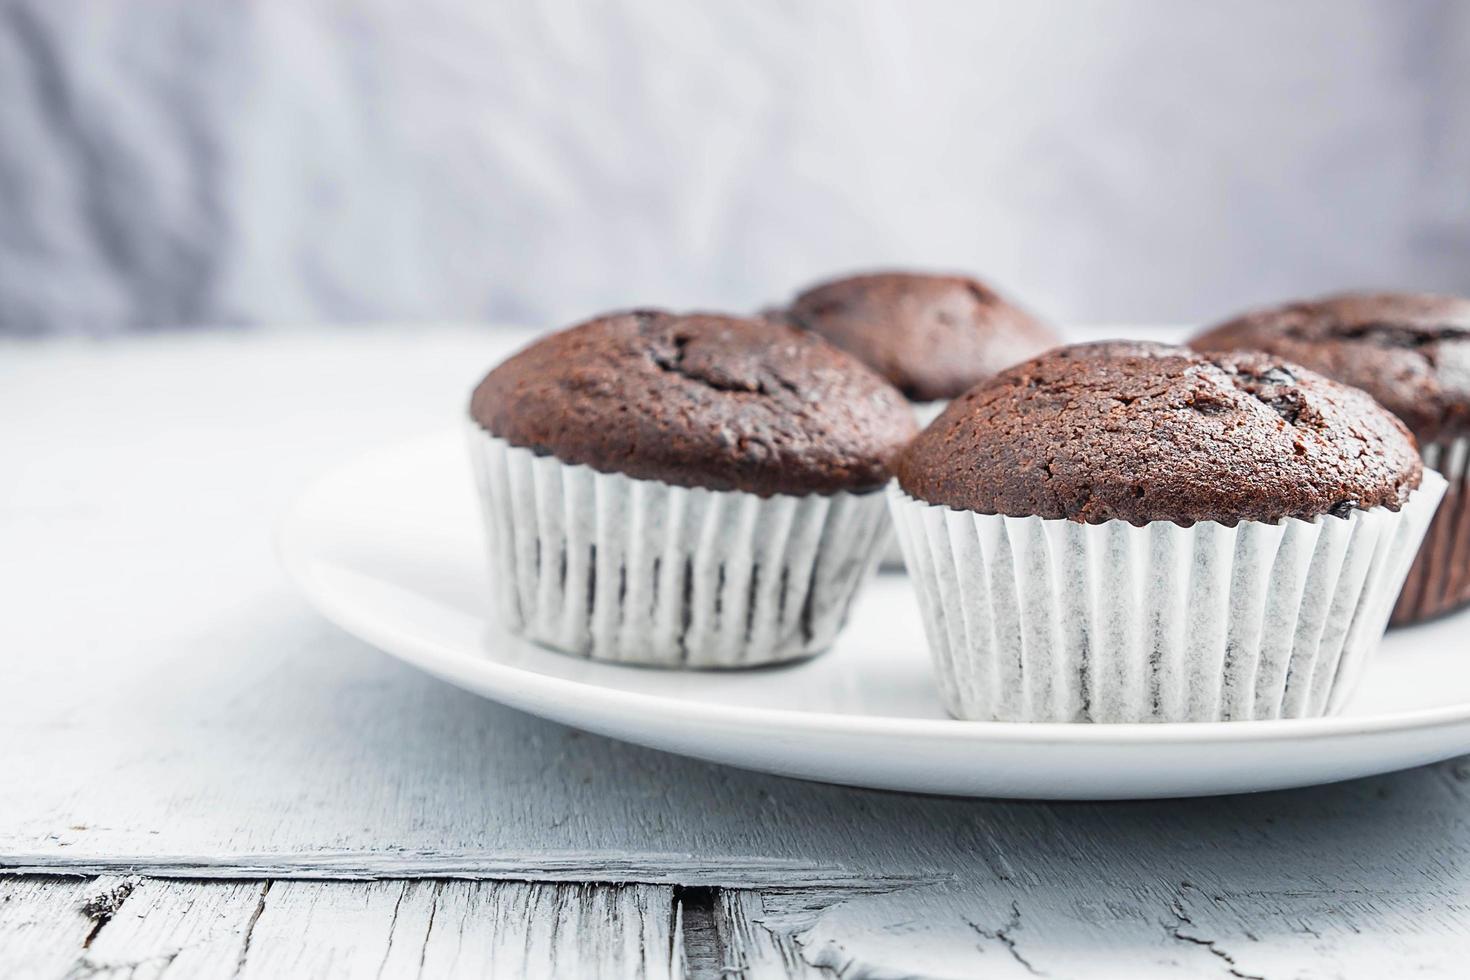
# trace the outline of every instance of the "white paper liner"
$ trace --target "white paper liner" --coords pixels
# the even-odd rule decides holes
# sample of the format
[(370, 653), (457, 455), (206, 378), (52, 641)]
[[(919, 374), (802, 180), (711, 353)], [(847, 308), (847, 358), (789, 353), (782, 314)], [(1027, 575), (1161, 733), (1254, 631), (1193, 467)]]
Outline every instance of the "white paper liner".
[[(886, 572), (900, 572), (905, 569), (904, 558), (898, 540), (893, 533), (887, 531), (885, 543), (882, 548), (880, 567)], [(927, 428), (949, 404), (949, 400), (940, 400), (911, 403), (920, 429)]]
[(1100, 722), (1203, 721), (1309, 717), (1336, 712), (1350, 694), (1367, 656), (1378, 646), (1398, 590), (1446, 483), (1428, 470), (1421, 486), (1398, 512), (1381, 508), (1307, 521), (1217, 523), (1132, 525), (1119, 520), (1093, 526), (1072, 521), (983, 515), (923, 503), (891, 485), (888, 499), (920, 606), (944, 705), (953, 716), (971, 720)]
[(679, 487), (573, 465), (514, 446), (471, 424), (470, 449), (480, 490), (499, 612), (506, 626), (544, 645), (589, 658), (635, 664), (705, 668), (754, 666), (801, 658), (826, 650), (844, 624), (855, 593), (874, 567), (888, 519), (883, 493), (761, 497), (754, 494)]
[(1421, 447), (1424, 466), (1439, 472), (1449, 482), (1444, 498), (1431, 523), (1408, 574), (1391, 619), (1396, 624), (1411, 623), (1442, 615), (1470, 602), (1470, 438), (1462, 437), (1426, 442)]

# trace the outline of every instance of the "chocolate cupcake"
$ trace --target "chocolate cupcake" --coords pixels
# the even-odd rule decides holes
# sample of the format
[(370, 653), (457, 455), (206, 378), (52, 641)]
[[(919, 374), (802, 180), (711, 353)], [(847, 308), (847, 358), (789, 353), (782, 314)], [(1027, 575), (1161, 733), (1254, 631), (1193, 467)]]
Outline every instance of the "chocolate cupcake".
[(957, 717), (982, 720), (1119, 722), (1238, 720), (1322, 715), (1340, 708), (1383, 631), (1391, 604), (1445, 485), (1436, 473), (1424, 471), (1404, 425), (1363, 393), (1271, 356), (1251, 352), (1204, 356), (1183, 348), (1137, 342), (1063, 347), (1011, 369), (960, 397), (900, 455), (890, 503), (910, 572), (914, 576), (946, 708)]
[(873, 367), (915, 404), (926, 422), (937, 414), (943, 403), (1007, 367), (1060, 343), (1053, 330), (979, 281), (965, 276), (887, 272), (848, 277), (820, 284), (799, 294), (784, 312), (793, 324), (818, 334)]
[(1443, 473), (1450, 485), (1399, 597), (1391, 620), (1398, 625), (1422, 620), (1470, 603), (1470, 477), (1466, 473), (1470, 452), (1470, 300), (1446, 296), (1382, 293), (1341, 295), (1311, 302), (1298, 302), (1252, 312), (1208, 330), (1190, 343), (1202, 351), (1245, 348), (1267, 351), (1364, 390), (1401, 419), (1417, 439), (1426, 465)]
[(729, 667), (771, 663), (813, 655), (831, 644), (881, 543), (885, 520), (882, 488), (894, 454), (914, 434), (915, 424), (900, 395), (865, 366), (822, 341), (784, 324), (715, 315), (635, 311), (600, 317), (537, 341), (490, 372), (473, 393), (471, 437), (503, 617), (511, 627), (548, 646), (595, 659), (668, 666)]

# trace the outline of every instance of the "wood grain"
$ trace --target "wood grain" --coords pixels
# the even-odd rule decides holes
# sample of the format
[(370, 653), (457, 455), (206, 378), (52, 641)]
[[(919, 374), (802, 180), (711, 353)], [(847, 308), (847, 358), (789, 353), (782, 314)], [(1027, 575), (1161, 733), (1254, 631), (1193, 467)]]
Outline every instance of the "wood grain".
[(839, 977), (850, 964), (834, 966), (809, 960), (805, 955), (801, 937), (817, 920), (822, 909), (850, 895), (823, 889), (761, 893), (751, 891), (721, 891), (716, 904), (716, 931), (719, 938), (720, 971), (750, 980), (778, 980), (789, 977), (805, 979)]
[[(96, 919), (82, 910), (85, 904), (99, 894), (91, 879), (13, 878), (0, 877), (0, 976), (22, 980), (38, 980), (61, 976), (73, 962), (78, 953), (92, 940), (97, 928)], [(101, 886), (110, 890), (112, 882)]]
[(142, 880), (125, 894), (87, 947), (76, 952), (69, 975), (123, 979), (137, 977), (176, 978), (228, 978), (236, 976), (247, 955), (256, 910), (270, 882), (206, 882)]
[(875, 894), (817, 888), (758, 892), (652, 886), (445, 880), (370, 881), (188, 881), (115, 877), (97, 878), (0, 878), (0, 976), (30, 978), (358, 977), (553, 977), (825, 978), (864, 976), (1002, 977), (1309, 977), (1460, 976), (1467, 952), (1464, 891), (1343, 896), (1338, 890), (1214, 892), (1209, 886), (1182, 883), (1167, 895), (1135, 882), (1130, 903), (1115, 887), (1098, 896), (1073, 886), (949, 884)]
[(532, 977), (583, 976), (672, 978), (685, 975), (671, 888), (652, 886), (597, 886), (470, 881), (276, 882), (200, 882), (112, 877), (99, 879), (0, 878), (0, 976), (33, 978), (92, 977), (111, 978), (454, 977)]

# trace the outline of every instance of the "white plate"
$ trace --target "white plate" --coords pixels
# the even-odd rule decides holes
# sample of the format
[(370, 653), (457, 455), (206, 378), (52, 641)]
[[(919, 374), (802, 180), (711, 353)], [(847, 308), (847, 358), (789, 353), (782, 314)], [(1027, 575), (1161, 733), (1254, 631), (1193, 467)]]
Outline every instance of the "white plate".
[(1065, 799), (1137, 798), (1229, 793), (1309, 785), (1410, 767), (1470, 751), (1470, 615), (1390, 633), (1347, 714), (1327, 719), (1195, 724), (1121, 725), (975, 723), (948, 719), (939, 707), (914, 599), (903, 575), (883, 575), (861, 595), (852, 621), (831, 653), (794, 666), (735, 673), (675, 672), (592, 663), (542, 649), (504, 632), (494, 622), (473, 487), (461, 435), (450, 433), (383, 450), (325, 475), (301, 497), (284, 522), (279, 546), (285, 563), (312, 602), (333, 622), (377, 647), (469, 691), (566, 724), (668, 751), (772, 773), (850, 785), (962, 795)]

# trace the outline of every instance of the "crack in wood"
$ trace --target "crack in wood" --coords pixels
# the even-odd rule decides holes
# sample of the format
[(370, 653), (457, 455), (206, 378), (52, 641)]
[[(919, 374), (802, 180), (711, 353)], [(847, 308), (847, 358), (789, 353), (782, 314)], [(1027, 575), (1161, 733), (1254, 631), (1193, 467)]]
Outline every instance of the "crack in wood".
[(132, 875), (95, 894), (82, 903), (79, 911), (93, 922), (92, 927), (83, 940), (82, 945), (83, 950), (90, 948), (97, 936), (115, 916), (142, 880), (138, 875)]
[(683, 970), (687, 978), (719, 978), (725, 970), (720, 947), (720, 940), (715, 921), (716, 890), (710, 888), (675, 886), (673, 890), (673, 901), (683, 949)]
[(1022, 917), (1018, 901), (1012, 900), (1010, 916), (1004, 925), (993, 930), (984, 929), (978, 922), (969, 921), (970, 928), (984, 938), (999, 942), (1012, 958), (1030, 974), (1044, 978), (1047, 974), (1037, 969), (1020, 951), (1013, 933), (1020, 928)]
[(130, 978), (140, 969), (146, 967), (154, 967), (149, 971), (149, 975), (160, 976), (165, 975), (169, 968), (185, 949), (181, 948), (167, 952), (130, 961), (95, 963), (84, 954), (65, 974), (64, 980), (83, 980), (103, 973), (114, 975), (126, 971)]
[[(383, 957), (376, 974), (379, 978), (383, 977), (383, 972), (392, 955), (393, 944), (397, 934), (398, 919), (404, 898), (410, 886), (409, 882), (404, 881), (401, 886), (391, 914), (388, 930), (388, 938)], [(423, 967), (420, 963), (420, 972)], [(425, 941), (427, 944), (427, 931)]]
[(1223, 961), (1228, 974), (1238, 980), (1267, 980), (1263, 975), (1247, 973), (1239, 969), (1233, 956), (1214, 940), (1192, 934), (1184, 931), (1185, 927), (1195, 925), (1184, 909), (1183, 900), (1184, 891), (1193, 887), (1186, 881), (1181, 886), (1180, 896), (1171, 903), (1171, 911), (1177, 922), (1171, 926), (1166, 922), (1165, 926), (1174, 940), (1201, 947)]
[[(816, 978), (931, 971), (947, 955), (1006, 954), (989, 968), (1037, 976), (1068, 974), (1069, 951), (1045, 945), (1054, 932), (1056, 907), (1044, 896), (1020, 895), (1029, 902), (960, 890), (924, 899), (906, 897), (851, 915), (854, 900), (870, 901), (896, 889), (874, 889), (864, 893), (845, 888), (733, 890), (694, 885), (655, 888), (538, 882), (413, 881), (325, 883), (157, 882), (137, 878), (51, 883), (68, 897), (54, 908), (87, 911), (71, 920), (70, 954), (48, 975), (83, 980), (101, 975), (190, 973), (209, 955), (222, 975), (273, 974), (294, 958), (298, 943), (321, 963), (342, 963), (348, 945), (321, 953), (322, 936), (306, 926), (316, 916), (346, 930), (341, 912), (373, 925), (374, 944), (357, 947), (361, 975), (433, 975), (471, 950), (499, 951), (500, 962), (576, 975), (593, 962), (617, 963), (632, 973), (711, 980), (776, 976)], [(1195, 971), (1249, 980), (1264, 980), (1237, 963), (1225, 939), (1271, 944), (1276, 934), (1227, 921), (1224, 939), (1214, 938), (1211, 925), (1227, 898), (1175, 878), (1176, 886), (1153, 894), (1162, 910), (1137, 921), (1156, 951), (1160, 926), (1174, 948), (1173, 964), (1192, 962)], [(93, 951), (77, 953), (83, 936), (100, 918), (109, 920)], [(983, 896), (990, 911), (983, 916), (943, 918)], [(201, 931), (196, 923), (217, 913), (229, 918)], [(1210, 958), (1181, 955), (1185, 946), (1199, 946)], [(1285, 893), (1241, 892), (1314, 897), (1312, 888)], [(1287, 908), (1273, 909), (1273, 922), (1288, 922)]]
[(435, 920), (438, 911), (440, 896), (444, 885), (444, 881), (436, 881), (432, 888), (430, 905), (425, 932), (418, 963), (418, 976), (422, 977), (427, 956), (430, 940), (434, 930)]
[(265, 909), (267, 897), (274, 882), (266, 881), (261, 890), (255, 907), (245, 927), (242, 945), (236, 963), (233, 976), (238, 977), (243, 972), (249, 952), (254, 930)]
[[(548, 966), (548, 974), (555, 976), (565, 971), (558, 969), (557, 960), (561, 927), (578, 909), (577, 897), (590, 886), (580, 884), (569, 888), (564, 885), (555, 886), (553, 893), (554, 897), (554, 911), (549, 917), (549, 935), (547, 945), (551, 961)], [(525, 949), (528, 962), (532, 947), (530, 934), (527, 932)]]

